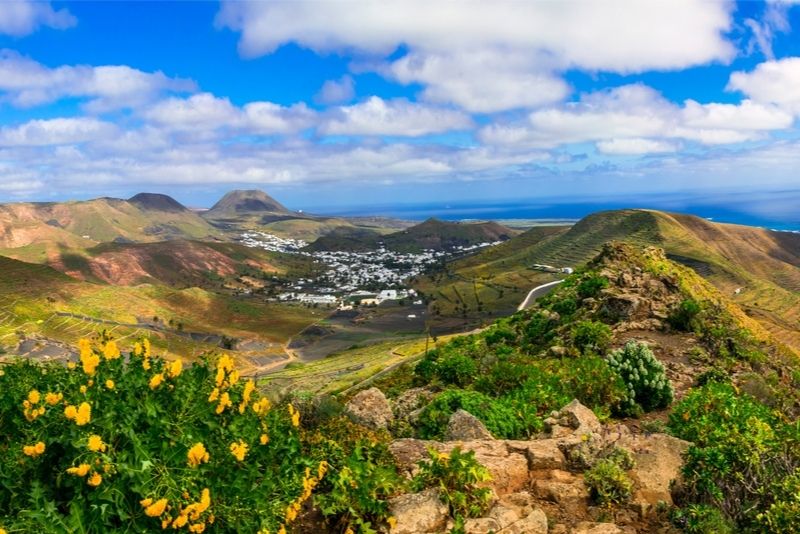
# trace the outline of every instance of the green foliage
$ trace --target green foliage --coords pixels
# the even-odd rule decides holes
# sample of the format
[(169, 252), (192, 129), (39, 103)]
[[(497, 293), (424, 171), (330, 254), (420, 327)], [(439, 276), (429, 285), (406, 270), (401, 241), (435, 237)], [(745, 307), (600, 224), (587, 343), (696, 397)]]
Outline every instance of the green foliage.
[(580, 321), (572, 328), (571, 335), (572, 344), (583, 354), (593, 353), (596, 354), (602, 354), (608, 347), (610, 343), (612, 335), (610, 327), (603, 323), (595, 321)]
[(433, 449), (429, 449), (430, 459), (419, 462), (419, 472), (412, 481), (412, 487), (417, 491), (432, 487), (437, 488), (443, 502), (448, 505), (453, 518), (457, 520), (472, 517), (479, 517), (487, 511), (491, 502), (492, 491), (487, 487), (481, 485), (492, 479), (487, 469), (477, 462), (472, 451), (464, 453), (459, 447), (455, 447), (449, 454), (440, 453)]
[(628, 389), (628, 396), (622, 410), (627, 413), (635, 413), (640, 409), (648, 411), (669, 406), (674, 398), (673, 388), (665, 373), (664, 366), (659, 362), (646, 344), (633, 341), (629, 341), (623, 348), (612, 352), (607, 359), (609, 366), (621, 376)]
[(694, 442), (687, 452), (683, 471), (685, 482), (684, 492), (688, 501), (716, 506), (742, 530), (773, 533), (786, 532), (785, 525), (793, 521), (800, 501), (794, 476), (800, 467), (800, 423), (786, 423), (782, 417), (750, 396), (738, 393), (733, 385), (715, 382), (710, 382), (701, 388), (694, 390), (676, 407), (670, 418), (670, 427), (676, 436)]
[(584, 473), (584, 479), (589, 489), (592, 499), (598, 504), (603, 505), (620, 504), (626, 502), (630, 499), (633, 485), (630, 479), (615, 458), (605, 458), (596, 462), (594, 466)]
[(454, 389), (445, 391), (440, 394), (424, 408), (419, 417), (418, 424), (420, 436), (425, 439), (442, 439), (444, 435), (450, 416), (459, 409), (463, 409), (479, 418), (494, 436), (500, 438), (509, 438), (526, 434), (523, 422), (511, 404), (500, 399), (495, 399), (476, 391)]
[(363, 534), (377, 533), (380, 526), (385, 525), (389, 518), (388, 498), (403, 488), (403, 480), (397, 473), (395, 467), (385, 463), (386, 445), (378, 445), (365, 441), (359, 441), (341, 465), (332, 468), (320, 490), (314, 498), (315, 503), (337, 531), (344, 531), (349, 528)]
[(685, 508), (676, 510), (672, 519), (674, 524), (684, 529), (687, 534), (734, 534), (735, 530), (728, 519), (723, 515), (719, 509), (708, 505), (690, 505)]
[(586, 277), (581, 280), (577, 287), (577, 293), (580, 298), (595, 298), (604, 288), (608, 287), (609, 283), (608, 279), (596, 273), (589, 273)]
[(670, 325), (677, 330), (689, 332), (694, 331), (699, 328), (698, 316), (702, 310), (701, 305), (695, 300), (690, 298), (682, 301), (670, 314), (667, 320)]
[(536, 311), (529, 319), (523, 330), (526, 343), (535, 346), (541, 346), (545, 345), (552, 340), (555, 336), (554, 330), (558, 324), (553, 318), (551, 313), (540, 311)]
[(470, 383), (475, 379), (477, 371), (477, 365), (473, 359), (463, 354), (454, 354), (440, 360), (436, 369), (436, 374), (443, 383), (462, 387)]
[[(183, 514), (189, 519), (183, 527), (212, 524), (216, 532), (258, 531), (263, 528), (275, 531), (293, 519), (287, 510), (297, 511), (324, 474), (324, 468), (301, 453), (297, 412), (285, 406), (270, 409), (268, 400), (259, 398), (252, 383), (240, 381), (231, 360), (223, 355), (215, 364), (205, 359), (185, 369), (149, 354), (149, 344), (139, 344), (128, 357), (122, 357), (111, 339), (103, 338), (96, 343), (81, 342), (81, 364), (74, 368), (17, 361), (0, 369), (0, 515), (0, 524), (11, 532), (139, 532), (161, 530), (163, 521), (180, 529)], [(166, 498), (169, 507), (146, 514), (150, 504)], [(191, 506), (199, 512), (181, 514)]]

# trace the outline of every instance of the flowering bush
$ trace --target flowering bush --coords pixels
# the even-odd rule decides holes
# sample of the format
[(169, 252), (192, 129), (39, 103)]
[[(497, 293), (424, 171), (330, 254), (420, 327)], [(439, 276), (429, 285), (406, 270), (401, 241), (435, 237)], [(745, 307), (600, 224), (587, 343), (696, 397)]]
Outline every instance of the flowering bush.
[(624, 410), (629, 413), (634, 413), (639, 410), (649, 411), (669, 406), (674, 396), (672, 385), (666, 375), (664, 367), (656, 358), (651, 350), (643, 343), (629, 341), (623, 348), (610, 353), (607, 359), (609, 366), (620, 374), (628, 389), (628, 393)]
[(229, 356), (203, 360), (185, 369), (180, 361), (170, 362), (152, 355), (147, 340), (137, 343), (128, 357), (123, 357), (114, 341), (104, 335), (94, 342), (80, 341), (80, 363), (67, 366), (35, 364), (21, 360), (0, 369), (0, 527), (9, 532), (139, 532), (166, 529), (190, 532), (285, 532), (326, 473), (327, 463), (312, 462), (301, 454), (298, 411), (291, 406), (272, 409), (268, 400), (257, 395), (254, 382), (241, 380)]

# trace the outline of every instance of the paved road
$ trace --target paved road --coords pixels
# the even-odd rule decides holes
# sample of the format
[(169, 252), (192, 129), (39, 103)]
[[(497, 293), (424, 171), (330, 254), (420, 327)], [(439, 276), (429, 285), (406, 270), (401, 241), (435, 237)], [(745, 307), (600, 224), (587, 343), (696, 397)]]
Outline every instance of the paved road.
[(552, 282), (535, 287), (531, 290), (523, 301), (518, 307), (518, 311), (526, 309), (532, 305), (535, 301), (537, 299), (547, 294), (554, 289), (556, 285), (560, 284), (563, 280), (559, 280)]

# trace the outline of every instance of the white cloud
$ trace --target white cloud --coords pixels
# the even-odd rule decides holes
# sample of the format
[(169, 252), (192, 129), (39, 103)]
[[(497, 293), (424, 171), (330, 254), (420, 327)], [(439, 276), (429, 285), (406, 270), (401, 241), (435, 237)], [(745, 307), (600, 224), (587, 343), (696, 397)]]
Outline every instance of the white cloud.
[(242, 54), (251, 57), (269, 53), (290, 41), (322, 53), (345, 50), (383, 59), (403, 44), (410, 52), (379, 71), (404, 83), (423, 83), (423, 96), (431, 101), (455, 103), (471, 111), (488, 112), (553, 103), (567, 95), (567, 85), (554, 74), (570, 68), (628, 73), (654, 69), (671, 70), (717, 61), (728, 62), (736, 51), (723, 35), (731, 28), (731, 3), (694, 0), (624, 2), (620, 0), (589, 2), (574, 0), (554, 2), (416, 0), (357, 0), (346, 2), (299, 0), (291, 2), (225, 1), (216, 19), (217, 25), (242, 32), (239, 47)]
[(324, 104), (336, 104), (351, 101), (355, 95), (355, 82), (351, 76), (346, 75), (338, 80), (329, 80), (325, 82), (316, 97), (317, 101)]
[(738, 71), (731, 74), (727, 89), (742, 92), (756, 102), (776, 105), (796, 114), (800, 114), (800, 57), (789, 57), (783, 59), (761, 63), (751, 72)]
[(565, 82), (550, 72), (545, 71), (545, 61), (537, 61), (537, 56), (506, 50), (505, 49), (462, 50), (452, 53), (433, 53), (411, 52), (382, 70), (389, 76), (405, 84), (420, 83), (426, 86), (421, 95), (427, 100), (437, 102), (451, 102), (471, 112), (486, 113), (517, 108), (530, 108), (559, 101), (567, 96), (569, 89)]
[(173, 91), (182, 92), (195, 90), (195, 83), (189, 80), (170, 78), (161, 72), (147, 73), (124, 65), (112, 66), (62, 66), (52, 69), (12, 50), (0, 50), (0, 91), (5, 99), (17, 106), (26, 107), (50, 103), (65, 98), (88, 98), (87, 109), (93, 112), (100, 112), (117, 108), (134, 107), (151, 101), (161, 93)]
[(597, 147), (599, 151), (605, 154), (618, 155), (635, 155), (676, 152), (678, 148), (675, 144), (663, 141), (649, 139), (635, 138), (629, 138), (625, 139), (614, 139), (597, 143)]
[(465, 114), (458, 111), (409, 102), (405, 98), (386, 101), (375, 95), (362, 103), (338, 108), (327, 121), (320, 124), (319, 131), (325, 135), (374, 135), (397, 136), (417, 136), (454, 130), (464, 130), (472, 127), (472, 120)]
[(80, 143), (95, 140), (114, 135), (118, 128), (110, 123), (90, 118), (57, 118), (45, 120), (33, 120), (18, 126), (0, 128), (0, 146), (37, 146), (58, 145)]
[(77, 19), (66, 9), (54, 10), (50, 3), (46, 1), (16, 0), (4, 0), (0, 5), (0, 33), (18, 37), (27, 35), (32, 33), (42, 26), (58, 29), (66, 29), (76, 25)]

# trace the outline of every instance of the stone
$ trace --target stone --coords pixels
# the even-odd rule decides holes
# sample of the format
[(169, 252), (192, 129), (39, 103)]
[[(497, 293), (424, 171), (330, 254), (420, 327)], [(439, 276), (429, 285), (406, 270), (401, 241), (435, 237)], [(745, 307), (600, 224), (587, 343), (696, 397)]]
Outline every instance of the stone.
[(476, 460), (488, 470), (492, 478), (488, 484), (499, 495), (504, 495), (524, 489), (528, 486), (529, 482), (528, 460), (524, 455), (509, 449), (505, 441), (495, 440), (480, 440), (460, 443), (445, 443), (443, 452), (448, 452), (456, 446), (460, 446), (463, 451), (474, 451)]
[(613, 523), (600, 523), (582, 522), (572, 529), (572, 534), (623, 534), (622, 529)]
[(448, 441), (461, 441), (485, 439), (493, 439), (493, 437), (484, 424), (476, 417), (463, 409), (459, 409), (451, 415), (446, 431), (445, 438)]
[(429, 458), (429, 448), (440, 451), (444, 448), (443, 444), (433, 441), (428, 441), (410, 438), (404, 438), (392, 441), (389, 446), (389, 451), (394, 457), (399, 469), (407, 475), (412, 475), (416, 472), (418, 462)]
[(588, 491), (582, 479), (576, 479), (571, 482), (563, 482), (556, 480), (536, 480), (534, 484), (534, 493), (539, 498), (553, 503), (562, 504), (572, 501), (588, 499), (589, 495)]
[(632, 505), (643, 513), (660, 502), (672, 505), (671, 487), (672, 481), (680, 478), (683, 461), (682, 456), (691, 444), (686, 441), (664, 434), (657, 433), (648, 435), (631, 435), (620, 440), (619, 445), (633, 453), (635, 464), (629, 475), (634, 483), (635, 490), (632, 499)]
[(442, 502), (437, 489), (431, 489), (418, 493), (400, 495), (389, 500), (389, 513), (396, 519), (396, 523), (390, 534), (433, 534), (445, 531), (449, 516), (448, 506)]
[(559, 413), (562, 423), (576, 431), (576, 433), (583, 434), (599, 432), (602, 426), (598, 418), (590, 409), (583, 405), (576, 399), (575, 399), (562, 408)]
[(474, 519), (468, 519), (465, 523), (465, 533), (470, 534), (487, 534), (491, 532), (498, 534), (547, 534), (548, 530), (547, 518), (543, 511), (536, 505), (532, 496), (526, 492), (518, 492), (502, 497), (490, 510), (486, 517)]
[(386, 397), (380, 389), (374, 387), (357, 393), (346, 405), (346, 411), (359, 423), (374, 429), (385, 429), (393, 421), (394, 417), (391, 407)]
[(411, 388), (403, 392), (394, 402), (394, 414), (397, 419), (405, 419), (413, 423), (417, 418), (422, 408), (432, 399), (433, 394), (430, 390), (420, 387), (415, 388)]
[(529, 468), (532, 471), (559, 469), (563, 468), (566, 464), (566, 459), (560, 447), (560, 440), (556, 439), (542, 439), (530, 441), (507, 441), (508, 448), (516, 452), (523, 454), (528, 458)]

